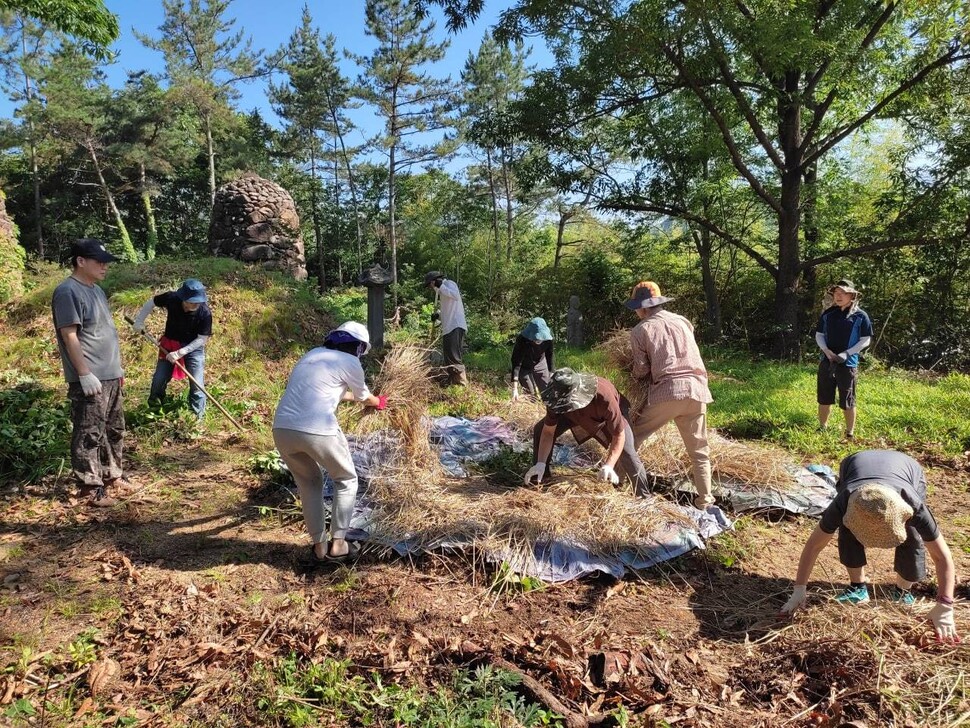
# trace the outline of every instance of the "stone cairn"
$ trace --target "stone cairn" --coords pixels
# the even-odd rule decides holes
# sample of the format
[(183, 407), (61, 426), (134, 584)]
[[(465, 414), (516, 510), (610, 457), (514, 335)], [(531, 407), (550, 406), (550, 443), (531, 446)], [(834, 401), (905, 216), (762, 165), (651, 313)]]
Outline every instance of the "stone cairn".
[(286, 190), (273, 182), (253, 174), (247, 174), (217, 190), (213, 207), (209, 231), (209, 249), (213, 255), (237, 258), (245, 262), (261, 262), (265, 269), (285, 271), (301, 282), (307, 278), (306, 263), (299, 219), (293, 199)]

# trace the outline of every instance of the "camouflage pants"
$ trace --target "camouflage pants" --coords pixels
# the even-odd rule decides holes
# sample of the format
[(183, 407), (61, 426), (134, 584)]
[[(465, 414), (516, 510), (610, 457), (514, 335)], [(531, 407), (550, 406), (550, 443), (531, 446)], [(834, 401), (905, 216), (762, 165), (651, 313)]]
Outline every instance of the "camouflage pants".
[(102, 393), (92, 396), (85, 396), (79, 383), (69, 383), (68, 391), (73, 429), (71, 445), (71, 464), (75, 479), (80, 485), (101, 486), (106, 481), (121, 477), (123, 473), (122, 467), (123, 442), (125, 427), (121, 379), (102, 381)]

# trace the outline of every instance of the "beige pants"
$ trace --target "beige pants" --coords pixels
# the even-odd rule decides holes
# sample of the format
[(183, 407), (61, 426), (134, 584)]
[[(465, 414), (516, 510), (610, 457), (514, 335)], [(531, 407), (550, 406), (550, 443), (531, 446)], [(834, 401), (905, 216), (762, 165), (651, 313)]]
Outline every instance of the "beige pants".
[(648, 439), (663, 426), (672, 421), (676, 424), (692, 464), (694, 486), (701, 497), (708, 502), (712, 502), (711, 493), (711, 478), (710, 450), (707, 438), (706, 421), (706, 403), (693, 400), (676, 400), (645, 406), (635, 418), (632, 428), (637, 449)]

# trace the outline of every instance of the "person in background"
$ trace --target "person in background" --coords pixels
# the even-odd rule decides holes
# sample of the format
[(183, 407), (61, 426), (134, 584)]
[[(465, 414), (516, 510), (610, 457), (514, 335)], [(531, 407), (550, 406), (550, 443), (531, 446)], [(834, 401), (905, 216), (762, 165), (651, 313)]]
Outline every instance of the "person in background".
[(511, 357), (511, 366), (512, 401), (517, 401), (519, 397), (519, 384), (521, 383), (528, 393), (538, 398), (542, 390), (548, 385), (553, 369), (553, 337), (549, 328), (543, 318), (536, 317), (530, 320), (515, 339)]
[(71, 246), (72, 274), (55, 288), (52, 298), (52, 315), (71, 407), (72, 434), (71, 445), (71, 467), (81, 498), (93, 507), (110, 507), (117, 503), (116, 497), (130, 494), (133, 489), (123, 475), (122, 463), (125, 426), (123, 407), (123, 386), (124, 380), (118, 336), (105, 293), (96, 283), (105, 279), (109, 263), (119, 260), (108, 252), (101, 240), (86, 238), (77, 240)]
[(857, 414), (856, 398), (859, 358), (860, 352), (871, 344), (872, 325), (868, 314), (858, 306), (860, 294), (851, 281), (843, 279), (829, 289), (834, 304), (823, 312), (816, 327), (815, 340), (822, 352), (817, 375), (817, 395), (819, 427), (825, 429), (838, 389), (839, 405), (844, 414), (846, 439), (853, 440)]
[(896, 583), (889, 589), (888, 599), (908, 607), (914, 603), (911, 587), (926, 576), (926, 550), (930, 554), (937, 571), (937, 603), (928, 614), (939, 641), (959, 642), (953, 611), (955, 568), (951, 553), (926, 502), (926, 481), (923, 469), (915, 460), (900, 452), (888, 450), (866, 450), (849, 456), (841, 462), (836, 497), (823, 513), (820, 521), (806, 543), (800, 557), (792, 595), (779, 613), (789, 616), (807, 600), (807, 584), (819, 554), (838, 530), (838, 548), (840, 561), (847, 569), (850, 585), (835, 599), (839, 603), (857, 605), (870, 601), (865, 574), (866, 548), (893, 548)]
[[(336, 411), (340, 401), (355, 401), (380, 410), (386, 407), (386, 395), (374, 396), (367, 387), (360, 358), (370, 350), (369, 333), (362, 324), (350, 320), (327, 334), (322, 347), (312, 349), (297, 362), (290, 376), (274, 417), (273, 436), (277, 449), (296, 482), (302, 505), (305, 524), (312, 541), (312, 552), (316, 560), (344, 561), (356, 554), (360, 544), (348, 542), (346, 538), (355, 505), (358, 479), (347, 441), (337, 421)], [(323, 470), (329, 475), (334, 484), (328, 547)]]
[(444, 277), (443, 273), (433, 269), (427, 273), (424, 280), (425, 285), (435, 290), (435, 308), (441, 307), (432, 314), (432, 323), (440, 322), (443, 336), (442, 343), (444, 364), (449, 383), (464, 386), (468, 384), (466, 369), (463, 363), (463, 347), (467, 329), (467, 325), (461, 293), (456, 283)]
[(632, 377), (644, 381), (649, 395), (639, 412), (633, 415), (633, 431), (636, 449), (663, 426), (672, 421), (676, 424), (692, 464), (693, 481), (697, 494), (693, 504), (701, 510), (714, 503), (712, 493), (712, 473), (706, 423), (707, 405), (712, 401), (706, 369), (694, 337), (692, 324), (684, 317), (665, 310), (663, 305), (673, 299), (661, 295), (659, 285), (646, 280), (635, 287), (625, 305), (635, 311), (640, 321), (631, 331)]
[(621, 474), (632, 482), (636, 495), (642, 497), (648, 493), (648, 481), (646, 471), (634, 447), (633, 436), (628, 419), (629, 403), (608, 380), (586, 373), (576, 372), (568, 367), (553, 371), (549, 384), (542, 392), (541, 397), (546, 406), (546, 416), (535, 425), (533, 430), (534, 464), (524, 477), (524, 484), (540, 483), (552, 476), (551, 463), (555, 442), (566, 430), (570, 430), (579, 445), (593, 437), (607, 450), (603, 463), (598, 472), (599, 478), (612, 484), (619, 484)]
[(175, 365), (179, 360), (195, 381), (190, 381), (189, 392), (189, 404), (198, 419), (203, 419), (206, 403), (206, 395), (202, 389), (204, 381), (205, 347), (212, 334), (212, 315), (207, 303), (208, 299), (204, 285), (198, 279), (186, 279), (177, 291), (163, 292), (148, 299), (138, 313), (133, 323), (133, 329), (139, 333), (144, 332), (146, 319), (156, 307), (165, 308), (167, 315), (163, 336), (159, 340), (160, 350), (149, 394), (149, 402), (164, 402), (168, 383), (173, 379), (179, 380), (185, 378), (184, 372)]

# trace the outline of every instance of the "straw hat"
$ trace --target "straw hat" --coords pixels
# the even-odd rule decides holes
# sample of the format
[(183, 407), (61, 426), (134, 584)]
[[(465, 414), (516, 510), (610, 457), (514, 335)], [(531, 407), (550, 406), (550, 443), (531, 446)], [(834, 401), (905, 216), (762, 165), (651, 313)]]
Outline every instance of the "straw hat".
[(897, 491), (880, 483), (870, 483), (851, 493), (843, 523), (863, 546), (878, 548), (894, 548), (907, 540), (906, 523), (914, 514), (913, 508), (905, 502)]
[(630, 299), (624, 305), (631, 310), (652, 308), (661, 305), (674, 299), (670, 297), (663, 296), (658, 285), (654, 282), (650, 281), (642, 281), (636, 285), (632, 291)]

